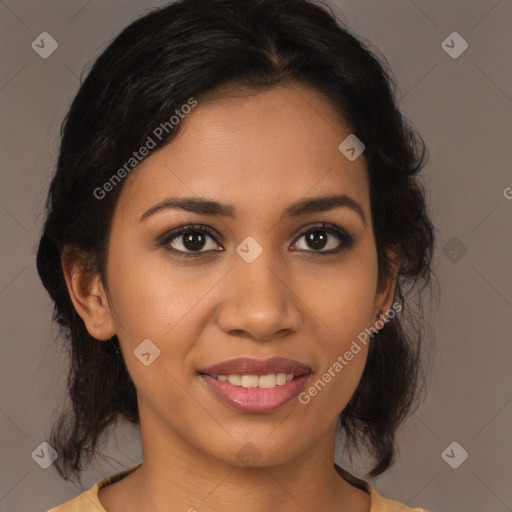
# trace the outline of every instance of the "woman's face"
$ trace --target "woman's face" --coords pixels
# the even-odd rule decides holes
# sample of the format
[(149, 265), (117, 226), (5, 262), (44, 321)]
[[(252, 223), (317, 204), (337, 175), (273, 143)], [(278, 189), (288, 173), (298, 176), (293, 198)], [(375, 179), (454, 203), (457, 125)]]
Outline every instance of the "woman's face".
[[(350, 133), (326, 98), (307, 88), (296, 86), (241, 97), (199, 103), (183, 121), (182, 131), (174, 141), (146, 159), (124, 184), (113, 218), (106, 275), (112, 330), (118, 335), (126, 364), (137, 390), (144, 444), (164, 452), (176, 443), (231, 464), (274, 465), (292, 460), (332, 437), (336, 419), (355, 391), (366, 363), (367, 346), (359, 342), (360, 351), (349, 360), (344, 355), (363, 330), (374, 325), (380, 311), (388, 309), (392, 299), (392, 283), (377, 284), (377, 262), (369, 200), (369, 183), (363, 155), (350, 162), (338, 147)], [(337, 205), (307, 202), (327, 196), (345, 196)], [(165, 202), (186, 199), (185, 207), (154, 207)], [(189, 233), (167, 236), (172, 230), (194, 224)], [(267, 363), (272, 358), (284, 358), (291, 361)], [(320, 379), (316, 392), (307, 392)], [(281, 374), (294, 374), (291, 382)], [(330, 369), (331, 379), (321, 376)], [(242, 357), (245, 361), (226, 364)]]

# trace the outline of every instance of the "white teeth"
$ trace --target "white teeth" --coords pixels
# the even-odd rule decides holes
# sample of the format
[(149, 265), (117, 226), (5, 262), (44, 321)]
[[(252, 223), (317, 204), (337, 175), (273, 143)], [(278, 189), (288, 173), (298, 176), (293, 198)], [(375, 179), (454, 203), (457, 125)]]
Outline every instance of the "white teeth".
[(246, 388), (253, 388), (257, 387), (262, 388), (271, 388), (283, 385), (292, 380), (296, 376), (292, 373), (275, 373), (260, 376), (254, 375), (224, 375), (212, 376), (223, 382), (228, 382), (233, 385)]
[(275, 374), (269, 374), (267, 375), (263, 375), (259, 377), (258, 382), (258, 387), (263, 388), (272, 388), (276, 386), (277, 384), (277, 375)]
[(254, 375), (243, 375), (241, 378), (241, 383), (242, 387), (249, 388), (251, 388), (258, 387), (258, 383), (259, 377)]
[(237, 386), (241, 386), (242, 377), (239, 375), (229, 375), (227, 380), (230, 383)]
[(279, 385), (284, 385), (287, 381), (287, 374), (283, 373), (280, 373), (276, 374), (276, 384)]

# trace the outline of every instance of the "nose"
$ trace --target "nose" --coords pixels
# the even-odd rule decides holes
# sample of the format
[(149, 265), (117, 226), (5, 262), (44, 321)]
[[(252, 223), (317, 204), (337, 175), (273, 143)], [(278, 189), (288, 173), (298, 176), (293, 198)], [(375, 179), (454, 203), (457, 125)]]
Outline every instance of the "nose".
[(289, 269), (285, 269), (283, 265), (277, 265), (275, 260), (269, 252), (264, 251), (253, 263), (248, 263), (237, 256), (235, 260), (234, 267), (229, 273), (224, 285), (220, 308), (217, 313), (216, 321), (220, 328), (227, 334), (249, 338), (259, 341), (268, 341), (288, 335), (299, 330), (302, 323), (299, 297), (293, 292), (293, 280)]

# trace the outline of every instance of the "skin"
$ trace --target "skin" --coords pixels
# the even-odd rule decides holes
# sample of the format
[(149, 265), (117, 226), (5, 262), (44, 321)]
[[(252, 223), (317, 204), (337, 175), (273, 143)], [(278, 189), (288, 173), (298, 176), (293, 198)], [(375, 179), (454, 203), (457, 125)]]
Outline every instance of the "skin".
[[(246, 512), (324, 510), (369, 512), (370, 496), (343, 480), (333, 469), (336, 419), (353, 394), (362, 375), (367, 355), (367, 346), (305, 406), (296, 399), (271, 413), (249, 414), (232, 409), (211, 393), (197, 373), (199, 368), (237, 357), (267, 358), (280, 355), (309, 365), (313, 371), (305, 390), (348, 350), (353, 340), (391, 307), (396, 275), (379, 281), (369, 198), (369, 184), (364, 155), (350, 162), (337, 147), (351, 132), (324, 95), (305, 87), (296, 85), (200, 103), (187, 117), (177, 138), (141, 163), (125, 181), (113, 218), (105, 281), (81, 273), (79, 266), (63, 264), (70, 295), (91, 336), (104, 341), (117, 334), (128, 369), (137, 389), (144, 463), (136, 472), (99, 492), (100, 501), (108, 512), (155, 511), (239, 511), (242, 503)], [(179, 257), (155, 242), (169, 230), (192, 223), (209, 226), (223, 238), (207, 239), (201, 258)], [(210, 198), (234, 206), (238, 218), (209, 216), (176, 209), (162, 210), (139, 223), (142, 213), (170, 196)], [(302, 199), (344, 193), (359, 203), (367, 221), (347, 207), (280, 220), (284, 208)], [(354, 236), (354, 246), (334, 255), (319, 254), (341, 244), (336, 235), (329, 235), (328, 247), (317, 249), (309, 244), (301, 229), (326, 220)], [(150, 366), (144, 366), (132, 353), (148, 337), (162, 351)], [(234, 251), (247, 236), (252, 236), (264, 250), (250, 265)], [(247, 442), (254, 443), (262, 456), (254, 466), (247, 466), (237, 456)], [(182, 237), (176, 237), (171, 246), (186, 252)]]

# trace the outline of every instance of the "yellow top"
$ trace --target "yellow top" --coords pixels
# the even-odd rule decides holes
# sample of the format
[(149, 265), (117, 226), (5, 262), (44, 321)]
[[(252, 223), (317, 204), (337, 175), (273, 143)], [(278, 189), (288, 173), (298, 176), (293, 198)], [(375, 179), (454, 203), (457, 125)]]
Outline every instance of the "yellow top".
[[(74, 498), (56, 507), (49, 510), (48, 512), (107, 512), (102, 505), (98, 498), (98, 491), (102, 488), (121, 479), (137, 469), (143, 463), (139, 463), (118, 473), (112, 475), (96, 483), (93, 487)], [(363, 480), (359, 479), (335, 464), (336, 469), (340, 475), (352, 484), (364, 490), (370, 494), (371, 502), (371, 507), (370, 512), (427, 512), (425, 509), (417, 508), (412, 509), (399, 502), (385, 498), (378, 493), (370, 484)]]

